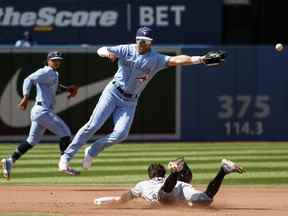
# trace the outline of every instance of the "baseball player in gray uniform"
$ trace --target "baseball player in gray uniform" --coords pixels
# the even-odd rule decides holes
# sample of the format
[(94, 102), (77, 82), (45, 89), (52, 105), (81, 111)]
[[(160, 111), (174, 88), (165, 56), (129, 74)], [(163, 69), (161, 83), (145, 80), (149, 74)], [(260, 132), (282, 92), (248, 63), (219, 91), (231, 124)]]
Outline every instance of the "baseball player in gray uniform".
[(223, 62), (225, 55), (214, 55), (195, 56), (179, 55), (173, 57), (161, 54), (152, 49), (152, 43), (153, 39), (152, 30), (147, 27), (142, 27), (138, 29), (136, 36), (136, 44), (129, 44), (110, 47), (103, 47), (97, 50), (99, 56), (110, 59), (113, 63), (118, 58), (118, 69), (113, 79), (106, 87), (103, 91), (101, 96), (88, 122), (78, 131), (73, 140), (60, 159), (58, 166), (60, 171), (65, 171), (70, 168), (69, 162), (79, 150), (82, 145), (86, 143), (89, 138), (104, 124), (108, 117), (113, 116), (114, 124), (113, 132), (97, 140), (91, 145), (85, 149), (85, 155), (81, 166), (85, 169), (90, 168), (94, 157), (95, 157), (105, 148), (125, 140), (128, 135), (134, 116), (137, 103), (142, 91), (157, 72), (167, 67), (180, 65), (211, 64), (217, 64)]
[(219, 190), (225, 176), (234, 172), (243, 173), (244, 169), (230, 160), (222, 159), (221, 166), (216, 176), (208, 185), (205, 191), (196, 190), (192, 185), (192, 172), (191, 170), (183, 159), (180, 159), (169, 162), (168, 167), (171, 171), (171, 173), (166, 179), (165, 174), (166, 171), (163, 165), (158, 163), (152, 163), (148, 168), (148, 172), (149, 180), (145, 180), (138, 183), (127, 192), (118, 197), (110, 200), (109, 204), (118, 203), (123, 203), (136, 198), (143, 198), (152, 206), (160, 204), (187, 204), (191, 206), (195, 205), (208, 206), (213, 202), (213, 199)]
[[(31, 111), (31, 125), (29, 135), (27, 139), (17, 147), (14, 153), (10, 157), (2, 159), (3, 176), (8, 180), (11, 176), (12, 167), (18, 159), (35, 145), (40, 142), (40, 140), (46, 129), (59, 136), (60, 140), (59, 147), (62, 155), (71, 141), (71, 133), (69, 128), (61, 118), (54, 113), (53, 109), (55, 102), (56, 90), (68, 91), (69, 93), (68, 97), (75, 96), (77, 92), (77, 88), (74, 86), (67, 87), (59, 84), (59, 75), (57, 70), (60, 66), (63, 59), (61, 52), (56, 51), (48, 53), (47, 60), (47, 66), (44, 66), (28, 76), (24, 81), (23, 86), (23, 97), (18, 105), (21, 110), (25, 111), (29, 102), (29, 96), (32, 86), (35, 84), (37, 93), (35, 103)], [(71, 175), (78, 174), (74, 170), (66, 169), (66, 172)]]

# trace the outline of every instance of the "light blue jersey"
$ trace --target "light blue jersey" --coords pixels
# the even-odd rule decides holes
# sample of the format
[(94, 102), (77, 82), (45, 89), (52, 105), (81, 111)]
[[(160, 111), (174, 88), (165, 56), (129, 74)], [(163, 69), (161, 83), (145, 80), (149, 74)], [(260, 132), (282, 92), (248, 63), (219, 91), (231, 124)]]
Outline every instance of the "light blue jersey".
[(159, 53), (152, 49), (148, 52), (142, 55), (137, 52), (135, 44), (130, 44), (128, 45), (121, 45), (112, 47), (108, 47), (107, 50), (115, 54), (118, 58), (118, 69), (114, 77), (114, 79), (124, 91), (130, 94), (137, 95), (139, 96), (145, 87), (148, 83), (154, 76), (157, 72), (167, 67), (167, 63), (170, 56), (163, 55)]
[(118, 69), (113, 79), (105, 88), (88, 122), (83, 127), (79, 129), (73, 140), (61, 158), (61, 163), (68, 163), (78, 151), (82, 145), (84, 145), (92, 135), (98, 131), (109, 117), (113, 117), (114, 125), (113, 132), (97, 140), (85, 151), (89, 156), (94, 157), (98, 155), (103, 149), (126, 139), (129, 133), (133, 121), (138, 99), (141, 93), (145, 87), (158, 71), (167, 67), (168, 65), (169, 56), (163, 55), (157, 52), (152, 49), (144, 54), (139, 54), (135, 44), (128, 44), (111, 47), (107, 47), (108, 51), (114, 54), (118, 57)]
[(41, 139), (46, 129), (47, 129), (60, 137), (70, 137), (71, 135), (70, 129), (60, 117), (54, 113), (53, 109), (55, 104), (55, 98), (59, 80), (59, 73), (49, 66), (44, 66), (46, 67), (41, 68), (27, 77), (24, 81), (23, 86), (23, 95), (29, 95), (32, 87), (35, 84), (37, 92), (36, 95), (36, 101), (31, 111), (31, 125), (29, 135), (26, 141), (30, 144), (33, 145), (37, 144)]
[(58, 86), (59, 79), (59, 75), (57, 71), (48, 66), (44, 66), (46, 67), (41, 68), (27, 77), (24, 81), (23, 86), (23, 95), (29, 95), (32, 85), (35, 85), (37, 90), (36, 101), (42, 103), (44, 107), (51, 109), (53, 109), (55, 102), (55, 97)]

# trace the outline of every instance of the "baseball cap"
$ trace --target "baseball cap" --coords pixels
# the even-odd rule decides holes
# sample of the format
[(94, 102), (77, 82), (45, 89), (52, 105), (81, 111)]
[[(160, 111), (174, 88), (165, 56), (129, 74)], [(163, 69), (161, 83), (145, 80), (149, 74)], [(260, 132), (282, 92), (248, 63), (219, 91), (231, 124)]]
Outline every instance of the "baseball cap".
[(47, 59), (54, 60), (58, 59), (59, 60), (63, 60), (62, 54), (58, 51), (52, 51), (48, 53), (47, 58)]
[(148, 40), (152, 41), (153, 40), (152, 29), (151, 29), (148, 27), (140, 27), (137, 31), (136, 35), (136, 39), (141, 39)]

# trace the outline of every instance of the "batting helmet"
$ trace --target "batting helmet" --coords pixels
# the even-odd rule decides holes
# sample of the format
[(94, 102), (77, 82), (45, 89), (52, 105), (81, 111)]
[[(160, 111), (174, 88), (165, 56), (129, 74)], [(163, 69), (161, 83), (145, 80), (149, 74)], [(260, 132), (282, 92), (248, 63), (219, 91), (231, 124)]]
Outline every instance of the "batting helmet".
[(155, 177), (165, 177), (165, 175), (166, 171), (164, 166), (162, 164), (158, 163), (154, 163), (150, 164), (147, 171), (148, 171), (148, 175), (150, 179), (154, 178)]

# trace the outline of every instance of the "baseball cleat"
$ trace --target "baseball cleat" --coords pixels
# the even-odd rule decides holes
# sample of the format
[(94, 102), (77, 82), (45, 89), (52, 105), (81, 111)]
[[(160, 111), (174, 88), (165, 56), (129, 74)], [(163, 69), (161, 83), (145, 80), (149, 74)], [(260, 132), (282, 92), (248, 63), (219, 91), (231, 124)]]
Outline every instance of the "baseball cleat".
[(71, 167), (67, 167), (66, 169), (60, 170), (58, 171), (61, 171), (69, 175), (74, 176), (79, 176), (80, 175), (80, 171), (76, 170)]
[(182, 158), (178, 158), (180, 159), (173, 160), (168, 163), (168, 169), (172, 170), (170, 171), (173, 172), (179, 172), (183, 169), (184, 163), (184, 159)]
[(237, 164), (235, 164), (235, 163), (231, 161), (226, 159), (222, 159), (221, 164), (221, 165), (223, 168), (225, 173), (228, 174), (234, 172), (241, 173), (245, 172), (245, 170)]
[(80, 175), (80, 171), (74, 169), (68, 165), (69, 164), (65, 162), (60, 159), (59, 163), (58, 164), (58, 170), (61, 172), (63, 172), (67, 174), (72, 176), (76, 176)]
[(84, 154), (84, 158), (82, 162), (82, 166), (84, 169), (88, 169), (91, 168), (93, 160), (93, 156), (92, 158), (89, 153), (88, 153), (91, 147), (90, 146), (86, 148), (85, 147)]
[(8, 180), (9, 180), (11, 176), (11, 172), (13, 164), (12, 160), (11, 158), (5, 159), (5, 158), (1, 160), (2, 166), (3, 177), (7, 179)]

